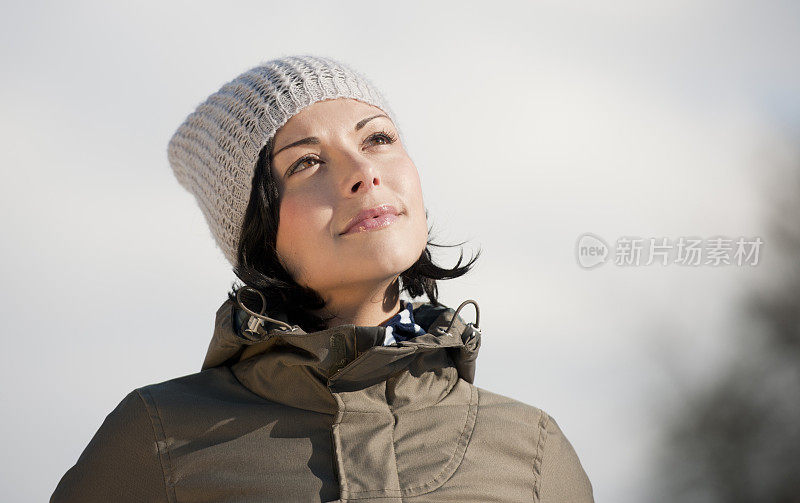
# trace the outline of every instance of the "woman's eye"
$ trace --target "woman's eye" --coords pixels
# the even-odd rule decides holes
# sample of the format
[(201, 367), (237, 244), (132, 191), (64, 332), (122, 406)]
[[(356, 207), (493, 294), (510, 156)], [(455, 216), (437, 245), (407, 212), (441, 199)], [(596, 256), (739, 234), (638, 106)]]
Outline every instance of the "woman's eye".
[[(308, 156), (299, 160), (293, 165), (289, 169), (286, 176), (291, 176), (294, 172), (302, 171), (321, 162), (318, 158), (312, 156)], [(380, 131), (369, 136), (366, 141), (372, 141), (379, 145), (388, 145), (394, 143), (397, 139), (396, 135), (387, 131)]]
[(306, 157), (301, 159), (290, 168), (288, 175), (290, 175), (298, 171), (301, 171), (309, 167), (313, 166), (313, 164), (306, 164), (310, 161), (313, 161), (313, 163), (317, 163), (320, 161), (314, 157)]
[(381, 131), (370, 136), (368, 140), (374, 141), (380, 145), (387, 145), (392, 143), (396, 140), (396, 136), (390, 133), (385, 131)]

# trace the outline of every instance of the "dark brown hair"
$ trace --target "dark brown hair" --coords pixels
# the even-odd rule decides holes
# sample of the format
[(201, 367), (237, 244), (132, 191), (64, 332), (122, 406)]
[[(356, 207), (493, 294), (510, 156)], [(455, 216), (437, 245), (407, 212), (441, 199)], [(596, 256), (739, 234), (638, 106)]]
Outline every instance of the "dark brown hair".
[[(261, 292), (267, 300), (266, 314), (280, 317), (283, 313), (288, 318), (283, 320), (298, 325), (306, 331), (323, 330), (330, 318), (322, 318), (309, 311), (321, 309), (326, 303), (314, 289), (298, 285), (278, 260), (276, 248), (280, 201), (279, 188), (271, 169), (271, 160), (273, 148), (273, 136), (260, 151), (253, 178), (252, 189), (241, 232), (237, 256), (237, 265), (232, 269), (242, 283)], [(400, 292), (405, 291), (413, 298), (426, 294), (432, 304), (439, 306), (437, 281), (456, 278), (466, 274), (480, 255), (480, 251), (462, 267), (463, 249), (456, 264), (451, 270), (433, 264), (430, 246), (449, 247), (462, 245), (442, 245), (431, 242), (431, 228), (429, 228), (427, 246), (417, 261), (400, 275)], [(244, 289), (241, 293), (242, 301), (251, 309), (259, 311), (261, 302), (260, 298)], [(237, 290), (242, 287), (234, 282), (228, 297), (235, 302)]]

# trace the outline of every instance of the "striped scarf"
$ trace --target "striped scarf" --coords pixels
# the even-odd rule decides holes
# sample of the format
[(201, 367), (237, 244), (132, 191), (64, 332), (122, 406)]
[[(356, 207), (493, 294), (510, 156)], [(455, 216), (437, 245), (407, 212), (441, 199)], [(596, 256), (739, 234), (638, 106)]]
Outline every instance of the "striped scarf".
[(404, 341), (425, 333), (425, 330), (415, 323), (413, 315), (413, 307), (412, 303), (401, 299), (400, 301), (402, 308), (399, 313), (380, 325), (386, 327), (385, 338), (383, 345), (386, 346), (391, 345), (399, 341)]

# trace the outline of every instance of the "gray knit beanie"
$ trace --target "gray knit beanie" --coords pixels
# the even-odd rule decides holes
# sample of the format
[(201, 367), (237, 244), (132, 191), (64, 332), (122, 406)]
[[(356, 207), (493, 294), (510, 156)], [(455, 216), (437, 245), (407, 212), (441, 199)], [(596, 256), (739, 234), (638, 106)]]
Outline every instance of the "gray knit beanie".
[(261, 64), (238, 76), (209, 97), (190, 114), (173, 135), (168, 144), (168, 160), (179, 183), (195, 196), (217, 244), (232, 265), (236, 265), (240, 233), (249, 199), (255, 167), (261, 150), (281, 126), (302, 109), (318, 101), (340, 98), (353, 98), (382, 109), (394, 122), (402, 139), (397, 121), (387, 102), (369, 80), (341, 62), (326, 57), (303, 55), (281, 57)]

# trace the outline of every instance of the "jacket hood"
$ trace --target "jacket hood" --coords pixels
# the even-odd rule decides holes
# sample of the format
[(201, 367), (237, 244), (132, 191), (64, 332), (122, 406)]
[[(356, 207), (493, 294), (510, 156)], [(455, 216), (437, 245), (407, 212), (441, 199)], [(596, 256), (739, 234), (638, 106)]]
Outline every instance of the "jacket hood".
[[(478, 325), (478, 304), (472, 299), (465, 301), (455, 310), (443, 305), (436, 306), (423, 301), (411, 302), (415, 321), (426, 333), (390, 346), (384, 346), (385, 327), (348, 324), (311, 332), (285, 322), (286, 316), (265, 317), (244, 309), (236, 300), (226, 299), (217, 311), (214, 331), (202, 368), (229, 367), (243, 385), (255, 393), (270, 400), (301, 408), (331, 413), (338, 409), (331, 391), (363, 389), (391, 378), (400, 379), (408, 393), (404, 398), (396, 397), (397, 406), (426, 401), (421, 395), (434, 393), (426, 400), (435, 402), (443, 397), (460, 377), (470, 383), (474, 381), (475, 363), (480, 345), (481, 334)], [(476, 311), (476, 323), (466, 323), (458, 313), (468, 303), (473, 303)], [(257, 333), (243, 327), (258, 327)], [(411, 376), (424, 377), (414, 380)]]

